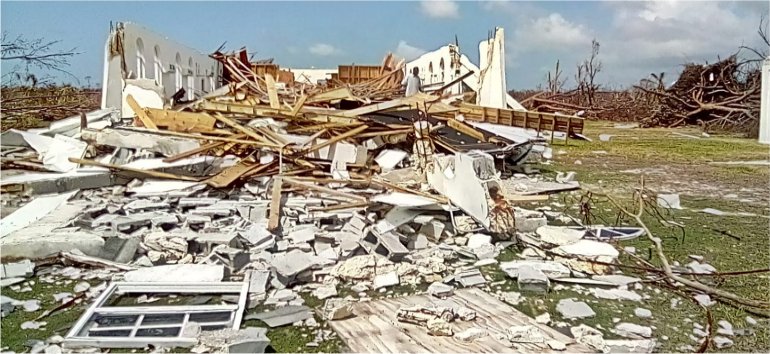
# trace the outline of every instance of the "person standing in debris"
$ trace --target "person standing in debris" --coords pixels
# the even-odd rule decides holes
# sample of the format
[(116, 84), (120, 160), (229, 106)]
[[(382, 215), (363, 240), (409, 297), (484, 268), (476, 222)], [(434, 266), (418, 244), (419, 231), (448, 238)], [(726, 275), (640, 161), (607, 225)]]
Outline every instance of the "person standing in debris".
[(422, 92), (421, 81), (418, 75), (420, 70), (415, 66), (412, 70), (412, 74), (405, 77), (402, 82), (402, 86), (406, 85), (406, 89), (405, 96), (408, 97), (413, 95), (418, 92)]

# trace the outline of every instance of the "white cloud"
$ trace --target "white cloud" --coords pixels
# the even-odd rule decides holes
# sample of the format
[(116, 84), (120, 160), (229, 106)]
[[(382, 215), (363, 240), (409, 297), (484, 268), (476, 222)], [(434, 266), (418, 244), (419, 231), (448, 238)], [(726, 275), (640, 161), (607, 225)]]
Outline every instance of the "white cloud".
[(308, 49), (308, 51), (313, 54), (320, 56), (329, 56), (337, 54), (341, 51), (340, 50), (331, 45), (323, 43), (317, 43), (312, 45)]
[(402, 57), (408, 61), (415, 59), (428, 51), (411, 45), (409, 45), (405, 40), (400, 40), (396, 48), (394, 53), (398, 56)]
[(544, 49), (558, 49), (566, 47), (574, 47), (589, 44), (592, 38), (587, 29), (582, 25), (571, 22), (567, 20), (559, 13), (551, 13), (550, 15), (543, 17), (536, 18), (521, 26), (514, 31), (514, 38), (516, 47)]
[(718, 56), (723, 58), (737, 51), (741, 45), (761, 47), (757, 31), (760, 14), (768, 12), (768, 2), (745, 4), (737, 2), (724, 2), (654, 1), (650, 2), (609, 2), (597, 4), (595, 11), (603, 12), (604, 21), (584, 21), (580, 15), (563, 12), (545, 12), (546, 7), (535, 3), (525, 11), (527, 15), (516, 14), (519, 3), (488, 2), (480, 5), (485, 11), (510, 14), (509, 23), (502, 23), (513, 31), (506, 41), (507, 60), (514, 78), (527, 77), (526, 81), (542, 82), (546, 73), (559, 58), (565, 75), (571, 78), (574, 74), (575, 63), (589, 56), (591, 39), (596, 38), (601, 44), (599, 59), (604, 63), (604, 70), (598, 75), (601, 81), (613, 84), (630, 85), (652, 73), (664, 71), (674, 79), (685, 62), (715, 62)]
[(420, 7), (423, 13), (430, 17), (435, 18), (459, 18), (459, 5), (455, 1), (449, 0), (424, 0), (420, 2)]

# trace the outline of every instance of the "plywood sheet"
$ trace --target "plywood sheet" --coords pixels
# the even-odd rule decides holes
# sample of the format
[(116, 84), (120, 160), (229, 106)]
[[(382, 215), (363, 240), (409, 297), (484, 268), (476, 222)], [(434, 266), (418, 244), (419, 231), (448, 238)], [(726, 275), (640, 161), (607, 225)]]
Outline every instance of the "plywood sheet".
[[(438, 299), (429, 295), (419, 295), (358, 303), (353, 306), (354, 318), (329, 323), (352, 352), (365, 353), (437, 353), (460, 352), (487, 353), (540, 353), (553, 352), (544, 344), (524, 344), (518, 343), (513, 347), (509, 347), (495, 337), (499, 334), (503, 334), (507, 328), (517, 325), (530, 325), (539, 327), (548, 340), (555, 339), (567, 344), (567, 352), (582, 352), (589, 353), (593, 351), (545, 325), (538, 324), (531, 318), (479, 289), (459, 289), (454, 295), (446, 299)], [(420, 305), (432, 305), (440, 306), (467, 307), (477, 312), (477, 318), (473, 321), (452, 321), (454, 331), (458, 332), (473, 327), (484, 328), (490, 335), (470, 343), (464, 343), (451, 337), (431, 336), (423, 327), (396, 321), (395, 315), (399, 308)]]

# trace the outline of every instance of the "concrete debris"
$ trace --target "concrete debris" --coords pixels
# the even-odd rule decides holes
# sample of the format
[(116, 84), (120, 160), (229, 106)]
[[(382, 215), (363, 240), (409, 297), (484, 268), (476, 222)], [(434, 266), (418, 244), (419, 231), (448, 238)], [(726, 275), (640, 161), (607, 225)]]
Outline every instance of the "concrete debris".
[(709, 295), (705, 294), (698, 294), (694, 296), (694, 298), (701, 306), (708, 307), (713, 305), (717, 303), (711, 299)]
[(191, 264), (179, 264), (177, 265), (167, 265), (143, 268), (128, 272), (124, 274), (124, 280), (131, 282), (218, 282), (222, 280), (224, 276), (224, 267), (215, 265)]
[(591, 327), (584, 324), (570, 328), (570, 332), (577, 342), (586, 346), (599, 352), (605, 353), (609, 353), (609, 348), (606, 343), (601, 332)]
[(564, 351), (567, 349), (566, 344), (560, 341), (556, 340), (547, 340), (546, 343), (550, 349), (557, 351)]
[(749, 316), (748, 315), (745, 319), (746, 323), (751, 326), (756, 326), (758, 324), (757, 320)]
[(39, 329), (47, 324), (46, 322), (30, 321), (25, 321), (27, 322), (23, 322), (20, 326), (21, 329)]
[(40, 300), (27, 300), (22, 303), (23, 308), (25, 312), (35, 312), (39, 310), (40, 308)]
[(517, 343), (541, 343), (545, 342), (545, 337), (541, 330), (534, 326), (528, 325), (523, 326), (512, 326), (506, 329), (507, 338), (510, 342)]
[(639, 339), (644, 338), (648, 338), (652, 337), (652, 328), (631, 323), (622, 322), (615, 325), (614, 332), (618, 335), (626, 338)]
[(435, 297), (442, 298), (450, 296), (453, 294), (454, 288), (450, 285), (445, 284), (440, 282), (434, 282), (428, 287), (427, 292)]
[(543, 324), (549, 324), (547, 323), (551, 322), (551, 318), (550, 314), (546, 312), (547, 313), (544, 313), (535, 317), (535, 321), (538, 323)]
[(569, 319), (574, 319), (587, 318), (594, 317), (596, 314), (591, 307), (584, 302), (579, 302), (572, 299), (563, 299), (559, 301), (556, 307), (556, 311), (560, 313), (564, 318)]
[(2, 316), (3, 317), (13, 312), (15, 309), (17, 305), (16, 305), (19, 301), (3, 295), (0, 295), (0, 308)]
[(593, 288), (588, 290), (595, 296), (602, 299), (617, 300), (642, 301), (642, 296), (632, 291), (628, 290), (615, 288), (616, 289), (609, 289)]
[(336, 296), (337, 296), (338, 293), (336, 287), (332, 284), (326, 284), (319, 287), (312, 292), (313, 296), (314, 296), (320, 300), (322, 300)]
[(657, 344), (656, 340), (652, 339), (639, 339), (635, 340), (605, 340), (606, 345), (610, 348), (610, 352), (615, 353), (637, 353), (644, 354), (653, 352)]
[(715, 345), (717, 349), (722, 349), (727, 348), (733, 345), (734, 343), (731, 339), (721, 336), (717, 336), (713, 338), (714, 345)]
[(549, 226), (547, 225), (539, 227), (536, 231), (542, 241), (547, 243), (554, 244), (559, 246), (574, 243), (582, 238), (585, 234), (585, 232), (570, 228), (565, 227)]
[(642, 280), (639, 278), (633, 277), (617, 274), (613, 274), (609, 275), (596, 275), (592, 276), (592, 279), (606, 282), (614, 284), (618, 286), (627, 286), (627, 285), (640, 282)]
[(5, 263), (1, 265), (0, 272), (0, 278), (26, 278), (34, 275), (35, 265), (34, 263), (27, 259), (21, 261), (13, 263)]
[(531, 291), (544, 293), (548, 291), (550, 284), (548, 277), (542, 272), (529, 266), (523, 266), (518, 269), (518, 275), (517, 282), (519, 290), (524, 291)]
[(499, 266), (510, 278), (518, 278), (520, 268), (524, 267), (528, 267), (539, 271), (546, 275), (548, 278), (553, 279), (569, 277), (571, 273), (570, 269), (558, 262), (550, 261), (545, 261), (526, 260), (520, 261), (501, 262)]
[(461, 272), (455, 275), (454, 278), (461, 286), (466, 287), (472, 287), (487, 283), (486, 280), (478, 269), (473, 269), (467, 271)]
[(658, 206), (662, 208), (673, 209), (683, 209), (680, 204), (679, 194), (657, 194), (657, 202)]
[(519, 304), (523, 299), (520, 293), (511, 291), (509, 292), (503, 292), (501, 295), (501, 300), (511, 305), (515, 306)]
[(392, 271), (387, 273), (383, 274), (376, 275), (373, 280), (373, 287), (375, 290), (378, 289), (393, 286), (399, 284), (399, 277), (397, 271)]
[(275, 310), (263, 312), (252, 315), (255, 319), (261, 320), (271, 328), (288, 325), (296, 322), (305, 320), (312, 317), (311, 309), (305, 306), (299, 306), (290, 305), (276, 308)]
[(347, 300), (339, 298), (333, 298), (326, 300), (322, 309), (322, 317), (327, 320), (331, 321), (335, 320), (339, 320), (347, 318), (354, 316), (352, 309), (352, 304)]
[(641, 308), (636, 308), (634, 311), (635, 316), (636, 316), (640, 318), (648, 318), (652, 317), (652, 313), (650, 310)]
[(454, 334), (454, 337), (462, 342), (468, 343), (481, 338), (488, 336), (489, 333), (485, 330), (481, 328), (476, 327), (472, 327), (467, 329), (460, 332)]

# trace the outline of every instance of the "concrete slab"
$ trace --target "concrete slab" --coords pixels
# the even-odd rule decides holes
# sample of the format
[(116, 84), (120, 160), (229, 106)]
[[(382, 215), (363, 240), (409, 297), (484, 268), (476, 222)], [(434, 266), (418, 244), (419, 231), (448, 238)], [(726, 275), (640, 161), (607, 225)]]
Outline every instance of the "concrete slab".
[(306, 306), (300, 306), (288, 305), (274, 310), (250, 315), (246, 319), (252, 318), (260, 320), (272, 328), (292, 324), (296, 322), (305, 320), (312, 317), (312, 313), (310, 308)]
[(224, 275), (224, 267), (220, 265), (190, 264), (176, 264), (174, 265), (166, 265), (143, 268), (128, 272), (124, 274), (125, 281), (132, 282), (217, 282), (221, 281)]

